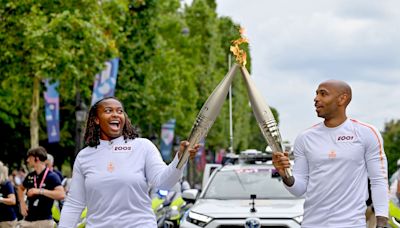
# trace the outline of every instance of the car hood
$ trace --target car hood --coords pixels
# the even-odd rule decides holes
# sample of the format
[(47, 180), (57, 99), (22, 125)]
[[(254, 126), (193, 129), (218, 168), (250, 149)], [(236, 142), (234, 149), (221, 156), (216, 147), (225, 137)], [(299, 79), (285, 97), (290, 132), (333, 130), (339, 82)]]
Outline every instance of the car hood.
[(198, 199), (191, 209), (191, 211), (201, 214), (209, 216), (215, 218), (236, 218), (253, 216), (261, 218), (291, 218), (303, 215), (303, 207), (304, 199), (285, 199), (263, 200), (255, 200), (255, 206), (256, 212), (250, 212), (251, 206), (251, 200), (230, 200), (202, 199)]

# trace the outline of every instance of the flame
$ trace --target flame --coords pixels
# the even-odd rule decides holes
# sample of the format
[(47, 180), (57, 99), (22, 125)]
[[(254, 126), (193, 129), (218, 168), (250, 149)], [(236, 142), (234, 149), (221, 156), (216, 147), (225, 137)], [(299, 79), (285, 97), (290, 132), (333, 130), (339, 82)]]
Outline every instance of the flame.
[(232, 52), (236, 59), (237, 63), (238, 63), (243, 66), (245, 66), (247, 62), (247, 56), (246, 52), (242, 49), (241, 49), (239, 45), (243, 43), (249, 43), (249, 41), (244, 35), (244, 33), (245, 29), (241, 27), (239, 30), (241, 37), (231, 42), (234, 45), (230, 46), (230, 51)]

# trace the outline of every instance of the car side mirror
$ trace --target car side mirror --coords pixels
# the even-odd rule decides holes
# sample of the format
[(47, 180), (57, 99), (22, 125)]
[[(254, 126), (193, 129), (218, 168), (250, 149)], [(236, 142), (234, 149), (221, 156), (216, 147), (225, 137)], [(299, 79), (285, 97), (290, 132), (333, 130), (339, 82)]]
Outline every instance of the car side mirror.
[(182, 194), (182, 198), (186, 201), (192, 203), (194, 203), (196, 200), (199, 193), (199, 190), (197, 189), (187, 189), (189, 190), (184, 190)]

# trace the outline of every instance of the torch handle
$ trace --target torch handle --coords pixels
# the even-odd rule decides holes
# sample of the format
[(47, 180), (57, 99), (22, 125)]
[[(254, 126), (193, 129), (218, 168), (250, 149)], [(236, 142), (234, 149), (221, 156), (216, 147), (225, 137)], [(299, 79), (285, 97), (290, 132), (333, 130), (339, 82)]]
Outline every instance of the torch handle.
[[(283, 150), (281, 143), (278, 140), (270, 142), (270, 146), (273, 151), (275, 151), (282, 152)], [(287, 178), (291, 177), (292, 176), (292, 172), (290, 166), (289, 168), (285, 168), (285, 174)]]

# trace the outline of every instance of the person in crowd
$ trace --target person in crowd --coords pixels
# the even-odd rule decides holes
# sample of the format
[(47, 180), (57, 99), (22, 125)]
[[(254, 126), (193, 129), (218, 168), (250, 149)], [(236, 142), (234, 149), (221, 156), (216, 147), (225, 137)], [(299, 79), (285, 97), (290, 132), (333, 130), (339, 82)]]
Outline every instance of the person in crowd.
[(11, 178), (13, 179), (10, 179), (14, 185), (15, 186), (21, 185), (26, 175), (23, 169), (22, 168), (19, 170), (14, 169), (11, 174), (10, 177)]
[(400, 201), (400, 159), (398, 159), (397, 162), (397, 176), (395, 180), (396, 180), (397, 184), (397, 186), (396, 184), (397, 188), (395, 186), (395, 193), (398, 200), (399, 198), (399, 203)]
[(14, 169), (10, 174), (9, 172), (9, 175), (8, 180), (13, 184), (11, 185), (16, 186), (15, 179), (15, 178), (17, 174), (17, 170)]
[[(65, 195), (67, 192), (66, 193), (64, 178), (61, 172), (58, 170), (54, 168), (54, 158), (52, 154), (47, 153), (47, 158), (45, 162), (47, 168), (49, 168), (49, 170), (55, 173), (59, 177), (61, 181), (61, 184), (63, 187)], [(56, 221), (54, 222), (58, 222), (60, 218), (60, 212), (63, 206), (63, 200), (55, 200), (53, 204), (52, 213), (53, 219)]]
[(287, 152), (273, 152), (273, 164), (280, 174), (287, 189), (296, 196), (305, 196), (303, 228), (329, 227), (336, 228), (342, 227), (365, 228), (366, 224), (365, 212), (367, 207), (366, 202), (368, 198), (368, 177), (370, 178), (371, 184), (372, 201), (375, 209), (377, 228), (387, 227), (388, 213), (388, 195), (387, 162), (380, 133), (375, 127), (357, 120), (348, 118), (346, 114), (346, 109), (352, 98), (352, 92), (350, 87), (347, 83), (337, 80), (327, 80), (318, 86), (314, 100), (317, 115), (325, 120), (311, 127), (298, 136), (294, 145), (294, 159), (293, 176), (285, 176), (285, 168), (289, 168), (290, 164)]
[[(63, 200), (65, 196), (64, 190), (58, 175), (51, 171), (45, 164), (47, 157), (46, 149), (40, 146), (28, 150), (27, 155), (27, 163), (30, 168), (33, 168), (33, 171), (29, 173), (23, 182), (18, 188), (18, 195), (21, 213), (25, 217), (19, 224), (21, 228), (32, 228), (36, 227), (47, 228), (53, 228), (54, 226), (51, 209), (55, 200)], [(27, 205), (24, 199), (26, 194), (28, 205)]]
[(8, 179), (8, 169), (0, 160), (0, 228), (13, 228), (15, 227), (17, 223), (17, 219), (16, 214), (14, 210), (14, 206), (16, 203), (16, 198), (14, 188), (12, 184)]
[[(20, 186), (25, 177), (25, 172), (14, 169), (9, 176), (9, 180), (11, 183), (13, 187), (15, 194), (17, 193), (18, 188), (19, 184)], [(16, 203), (13, 207), (17, 217), (17, 220), (19, 220), (23, 219), (23, 217), (20, 212), (20, 206), (19, 201), (17, 196), (16, 198)], [(21, 169), (22, 171), (22, 168)]]
[(55, 169), (54, 168), (54, 159), (53, 155), (52, 155), (48, 153), (47, 154), (47, 158), (45, 162), (46, 166), (51, 170), (49, 171), (55, 172), (53, 173), (57, 174), (61, 181), (62, 182), (64, 178), (62, 174), (59, 170)]
[[(176, 169), (178, 162), (189, 143), (185, 141), (181, 141), (179, 151), (171, 163), (167, 166), (163, 161), (157, 148), (150, 140), (139, 137), (137, 131), (132, 125), (121, 102), (116, 98), (108, 97), (98, 101), (90, 108), (84, 138), (87, 147), (79, 152), (74, 163), (72, 181), (68, 196), (61, 213), (59, 228), (68, 228), (75, 227), (79, 220), (82, 211), (87, 207), (87, 228), (130, 227), (157, 227), (156, 219), (151, 207), (151, 199), (148, 193), (150, 186), (155, 188), (168, 190), (178, 182), (182, 175), (183, 169)], [(192, 160), (198, 150), (199, 145), (196, 145), (188, 151)]]
[(374, 212), (374, 208), (372, 202), (371, 192), (371, 188), (370, 179), (368, 179), (368, 198), (366, 202), (367, 207), (365, 215), (366, 217), (367, 228), (375, 228), (376, 226), (376, 217)]

